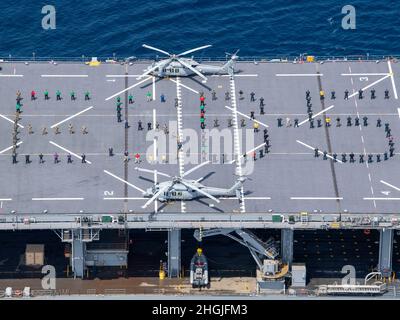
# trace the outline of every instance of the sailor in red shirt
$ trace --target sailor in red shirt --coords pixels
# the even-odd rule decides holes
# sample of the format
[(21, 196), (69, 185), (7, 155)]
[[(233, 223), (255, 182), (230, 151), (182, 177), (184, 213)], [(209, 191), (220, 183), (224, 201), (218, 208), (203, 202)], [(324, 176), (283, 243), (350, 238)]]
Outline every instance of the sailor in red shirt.
[(31, 100), (35, 100), (36, 98), (36, 92), (33, 90), (32, 89), (31, 96)]
[(205, 106), (205, 98), (202, 94), (202, 96), (200, 96), (200, 101), (202, 106)]

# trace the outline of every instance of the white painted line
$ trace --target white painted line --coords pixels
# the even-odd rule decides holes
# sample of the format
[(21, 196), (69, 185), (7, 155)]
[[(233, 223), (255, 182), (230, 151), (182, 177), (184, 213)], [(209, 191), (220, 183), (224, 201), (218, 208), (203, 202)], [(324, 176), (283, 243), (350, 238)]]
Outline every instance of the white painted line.
[(148, 200), (148, 198), (142, 197), (107, 197), (103, 198), (103, 200)]
[(46, 78), (85, 78), (89, 76), (87, 75), (72, 75), (74, 74), (67, 75), (69, 74), (64, 75), (48, 74), (43, 74), (45, 75), (41, 75), (41, 77)]
[[(263, 143), (256, 147), (246, 152), (246, 156), (247, 155), (266, 145), (265, 141), (264, 143)], [(229, 164), (232, 164), (237, 160), (235, 159), (231, 161), (230, 160)], [(240, 155), (240, 158), (244, 156), (242, 155)]]
[[(243, 197), (243, 199), (248, 200), (271, 200), (271, 198), (269, 197)], [(220, 197), (217, 199), (226, 200), (238, 200), (238, 197)]]
[(391, 62), (392, 61), (388, 60), (388, 64), (389, 72), (391, 79), (393, 89), (394, 93), (394, 96), (397, 101), (398, 97), (395, 81), (394, 78), (393, 70), (392, 69)]
[[(82, 160), (82, 157), (63, 147), (57, 144), (52, 141), (49, 141), (49, 143), (59, 148), (64, 151), (68, 152), (69, 153), (75, 157), (81, 160)], [(85, 161), (89, 164), (93, 164), (88, 160)]]
[[(296, 140), (296, 143), (297, 141), (300, 145), (301, 144), (306, 147), (312, 150), (315, 150), (315, 148), (299, 140)], [(326, 156), (331, 159), (334, 160), (334, 158), (328, 154)], [(341, 160), (337, 159), (336, 160), (337, 162), (342, 163), (344, 163)], [(317, 151), (321, 154), (322, 154), (324, 153), (320, 150)]]
[(400, 108), (396, 109), (398, 110), (398, 113), (400, 119)]
[(10, 198), (0, 198), (0, 201), (12, 201), (12, 199)]
[(107, 78), (120, 78), (131, 77), (135, 77), (135, 78), (140, 76), (142, 75), (134, 75), (130, 74), (128, 75), (119, 74), (115, 75), (106, 75)]
[[(329, 106), (328, 108), (326, 108), (312, 116), (312, 120), (313, 119), (323, 113), (335, 107), (333, 106), (335, 105), (333, 105)], [(305, 120), (299, 123), (299, 127), (300, 126), (309, 121), (309, 119), (305, 119)]]
[(389, 75), (388, 73), (342, 73), (341, 76), (384, 76)]
[(400, 201), (400, 198), (380, 198), (374, 197), (376, 198), (370, 198), (366, 197), (364, 198), (363, 199), (363, 200), (367, 200), (380, 201)]
[(400, 191), (400, 188), (397, 187), (386, 182), (382, 180), (380, 180), (381, 183), (386, 185), (387, 186), (388, 186), (398, 191)]
[(228, 109), (238, 114), (239, 114), (244, 117), (254, 122), (256, 122), (261, 125), (267, 128), (269, 127), (268, 125), (257, 120), (250, 118), (250, 116), (248, 116), (230, 107), (226, 106), (224, 106)]
[(108, 79), (107, 82), (115, 82), (117, 80), (113, 79)]
[(21, 75), (11, 74), (13, 75), (9, 74), (0, 74), (0, 77), (22, 77), (25, 75)]
[[(199, 94), (199, 92), (181, 83), (179, 83), (179, 85), (197, 94)], [(168, 79), (171, 81), (175, 83), (178, 83), (174, 80), (172, 79)]]
[(294, 200), (343, 200), (343, 197), (292, 197), (289, 199)]
[(67, 118), (51, 126), (51, 128), (53, 128), (73, 118), (80, 115), (81, 114), (93, 108), (93, 106), (91, 106), (87, 108)]
[[(389, 75), (387, 75), (382, 78), (370, 84), (363, 88), (362, 87), (362, 91), (364, 91), (369, 88), (386, 79), (391, 76)], [(355, 91), (354, 93), (349, 96), (349, 98), (351, 98), (357, 95), (358, 93), (358, 91)]]
[[(258, 74), (236, 74), (238, 75), (234, 75), (234, 77), (258, 77)], [(211, 75), (211, 77), (230, 77), (230, 75)]]
[(144, 194), (145, 192), (144, 190), (128, 182), (117, 176), (106, 170), (103, 170), (105, 173), (126, 184), (129, 186), (133, 187), (134, 188)]
[(290, 76), (299, 77), (304, 77), (311, 76), (309, 77), (316, 76), (323, 76), (323, 74), (276, 74), (277, 77), (292, 77)]
[(152, 92), (153, 100), (154, 102), (156, 99), (156, 92), (155, 79), (156, 79), (153, 75), (152, 77), (152, 88), (153, 94)]
[[(14, 123), (15, 122), (11, 119), (10, 119), (7, 117), (1, 114), (0, 113), (0, 117), (10, 122), (10, 123)], [(23, 128), (25, 127), (19, 124), (17, 125), (21, 128)]]
[(139, 82), (138, 82), (131, 86), (123, 90), (122, 90), (105, 99), (105, 101), (107, 101), (133, 88), (153, 78), (151, 77), (153, 76), (151, 76), (147, 78)]
[(84, 198), (32, 198), (32, 201), (79, 201), (84, 200)]
[[(12, 149), (14, 147), (12, 146), (8, 147), (7, 148), (0, 151), (0, 155), (1, 154), (7, 151)], [(16, 144), (18, 146), (24, 142), (21, 141)]]

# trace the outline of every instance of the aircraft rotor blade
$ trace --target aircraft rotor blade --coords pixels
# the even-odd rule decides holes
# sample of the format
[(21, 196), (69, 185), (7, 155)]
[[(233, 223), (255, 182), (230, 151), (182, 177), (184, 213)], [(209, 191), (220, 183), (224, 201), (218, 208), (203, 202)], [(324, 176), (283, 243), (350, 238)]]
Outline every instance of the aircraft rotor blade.
[(144, 209), (159, 197), (159, 195), (169, 188), (170, 186), (171, 185), (167, 185), (162, 188), (149, 199), (142, 207)]
[(165, 51), (151, 46), (145, 44), (141, 45), (145, 48), (152, 50), (157, 51), (166, 55), (171, 56), (171, 54)]
[(206, 81), (207, 81), (207, 78), (201, 73), (197, 70), (187, 63), (183, 61), (184, 60), (178, 58), (177, 60), (183, 65), (187, 68), (191, 70)]
[(155, 171), (157, 171), (157, 175), (159, 175), (171, 178), (171, 176), (165, 173), (161, 172), (160, 172), (157, 170), (144, 169), (144, 168), (135, 167), (134, 169), (141, 172), (152, 173), (153, 175)]
[(169, 64), (172, 60), (173, 59), (167, 59), (162, 61), (161, 61), (157, 63), (151, 68), (138, 77), (137, 80), (138, 80), (146, 76), (151, 73), (158, 68), (162, 69), (165, 65)]
[(203, 162), (200, 164), (187, 171), (181, 176), (184, 177), (188, 175), (201, 167), (209, 163), (211, 161), (206, 161), (204, 162)]
[(182, 180), (181, 183), (194, 190), (215, 201), (218, 203), (221, 201), (215, 197), (204, 191), (187, 181)]
[(207, 48), (213, 46), (211, 45), (207, 45), (203, 46), (193, 49), (186, 51), (177, 55), (179, 58), (179, 56), (183, 56), (196, 51)]

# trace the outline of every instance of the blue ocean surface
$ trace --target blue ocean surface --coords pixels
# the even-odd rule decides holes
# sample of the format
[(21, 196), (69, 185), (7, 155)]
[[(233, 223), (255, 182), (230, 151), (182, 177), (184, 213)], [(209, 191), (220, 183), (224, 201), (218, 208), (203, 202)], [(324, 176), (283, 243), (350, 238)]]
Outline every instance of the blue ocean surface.
[[(194, 47), (209, 44), (214, 46), (196, 54), (200, 56), (224, 57), (226, 51), (230, 52), (240, 48), (240, 56), (264, 56), (297, 55), (304, 53), (316, 55), (391, 55), (400, 54), (400, 0), (358, 0), (354, 1), (330, 0), (289, 0), (285, 1), (253, 0), (212, 1), (208, 0), (127, 0), (121, 1), (77, 0), (41, 1), (18, 0), (11, 2), (3, 0), (0, 3), (0, 56), (30, 57), (34, 51), (36, 56), (52, 57), (109, 56), (115, 55), (121, 57), (151, 55), (156, 55), (140, 46), (144, 43), (155, 46), (170, 52), (178, 53)], [(54, 5), (56, 10), (56, 30), (43, 30), (41, 21), (44, 16), (41, 12), (43, 5)], [(353, 5), (356, 9), (356, 30), (344, 30), (341, 26), (343, 16), (341, 12), (344, 5)]]

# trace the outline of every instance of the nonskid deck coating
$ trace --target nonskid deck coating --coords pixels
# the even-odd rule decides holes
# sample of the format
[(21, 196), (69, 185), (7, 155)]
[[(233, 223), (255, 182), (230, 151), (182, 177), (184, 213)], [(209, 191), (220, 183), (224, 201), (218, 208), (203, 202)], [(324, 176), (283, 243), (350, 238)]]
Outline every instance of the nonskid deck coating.
[[(244, 185), (246, 212), (265, 214), (271, 212), (294, 213), (317, 210), (326, 213), (338, 213), (347, 210), (352, 213), (397, 213), (400, 196), (400, 172), (397, 168), (398, 155), (380, 163), (358, 163), (358, 154), (354, 164), (327, 161), (314, 157), (314, 152), (303, 145), (299, 141), (323, 151), (331, 149), (341, 160), (341, 153), (381, 153), (388, 150), (384, 129), (375, 126), (378, 117), (382, 119), (382, 123), (389, 122), (396, 145), (399, 129), (398, 103), (390, 76), (378, 82), (389, 73), (388, 63), (383, 61), (378, 64), (374, 62), (332, 62), (321, 64), (259, 63), (239, 63), (238, 67), (241, 71), (235, 79), (237, 110), (248, 116), (254, 111), (257, 120), (268, 125), (271, 146), (269, 155), (255, 161), (253, 172), (246, 172), (249, 178)], [(153, 151), (152, 138), (146, 141), (147, 122), (153, 122), (153, 109), (156, 109), (156, 121), (162, 124), (177, 120), (177, 111), (173, 104), (177, 94), (176, 79), (148, 80), (128, 91), (134, 95), (135, 103), (128, 106), (129, 127), (126, 141), (124, 124), (116, 121), (115, 98), (105, 100), (139, 81), (133, 75), (142, 73), (146, 64), (135, 64), (127, 67), (129, 78), (125, 77), (125, 66), (117, 64), (103, 64), (98, 67), (90, 67), (83, 64), (24, 64), (4, 63), (0, 83), (0, 114), (12, 119), (15, 115), (15, 93), (19, 89), (24, 97), (19, 138), (23, 142), (18, 149), (18, 164), (12, 165), (10, 150), (0, 154), (0, 212), (39, 213), (47, 209), (49, 213), (77, 213), (81, 210), (88, 213), (141, 212), (153, 212), (156, 207), (141, 208), (145, 201), (139, 191), (108, 174), (104, 170), (142, 189), (150, 188), (152, 183), (141, 178), (153, 179), (152, 175), (140, 174), (133, 169), (137, 165), (130, 159), (126, 176), (123, 154), (126, 142), (131, 157), (138, 151), (143, 159), (148, 149)], [(206, 125), (212, 130), (214, 118), (218, 118), (221, 129), (227, 128), (227, 118), (232, 117), (231, 102), (225, 100), (225, 92), (232, 90), (229, 77), (210, 77), (205, 85), (197, 78), (181, 78), (181, 92), (183, 129), (194, 129), (200, 137), (198, 93), (192, 91), (204, 91), (206, 98)], [(296, 119), (301, 121), (307, 118), (305, 91), (310, 89), (314, 114), (323, 109), (319, 97), (320, 85), (326, 93), (325, 108), (335, 105), (325, 113), (332, 118), (333, 127), (310, 129), (308, 121), (299, 128), (277, 128), (277, 117)], [(235, 164), (220, 163), (222, 150), (212, 150), (217, 156), (207, 158), (214, 163), (202, 167), (187, 177), (195, 179), (211, 174), (203, 183), (215, 187), (230, 187), (235, 181)], [(160, 212), (238, 212), (242, 209), (237, 199), (229, 199), (210, 207), (211, 200), (203, 198), (199, 201), (186, 201), (183, 210), (180, 202), (157, 205)], [(144, 168), (155, 169), (174, 175), (179, 175), (179, 164), (174, 161), (175, 153), (172, 147), (169, 164), (153, 164), (144, 159), (139, 165)], [(0, 152), (12, 145), (13, 124), (0, 118)], [(342, 95), (347, 88), (351, 93), (372, 84), (378, 98), (370, 101), (368, 88), (363, 99), (352, 98), (346, 101)], [(367, 114), (369, 125), (365, 127), (346, 127), (346, 119), (349, 114), (354, 122), (357, 112), (361, 119)], [(66, 153), (58, 145), (78, 155), (85, 153), (91, 164), (81, 164), (79, 159), (74, 157), (74, 164), (67, 164)], [(59, 125), (61, 133), (55, 136), (51, 126), (90, 107), (94, 107)], [(261, 95), (266, 100), (265, 115), (259, 115), (258, 99)], [(263, 129), (260, 125), (260, 132), (255, 135), (254, 147), (263, 144)], [(394, 84), (398, 83), (399, 65), (392, 62)], [(146, 92), (155, 90), (155, 101), (146, 102)], [(36, 101), (30, 102), (30, 90), (35, 90), (39, 96)], [(71, 102), (68, 95), (72, 89), (77, 93), (77, 101)], [(45, 154), (45, 164), (38, 165), (38, 153)], [(60, 156), (61, 163), (53, 164), (53, 155), (56, 151)], [(90, 91), (92, 99), (84, 102), (83, 95), (86, 90)], [(50, 101), (44, 101), (42, 92), (47, 89), (50, 94)], [(68, 123), (73, 124), (76, 133), (71, 136), (68, 132)], [(137, 120), (143, 121), (144, 131), (137, 131)], [(59, 89), (64, 99), (56, 102), (55, 93)], [(214, 89), (217, 93), (218, 101), (212, 101), (210, 92)], [(176, 138), (176, 129), (170, 127), (171, 142)], [(250, 102), (250, 91), (255, 91), (257, 102)], [(330, 90), (336, 90), (337, 100), (330, 100)], [(337, 116), (341, 117), (342, 127), (336, 128), (335, 121)], [(86, 136), (80, 133), (81, 126), (86, 126), (89, 132)], [(113, 147), (116, 156), (108, 157), (108, 147)], [(30, 154), (32, 163), (25, 164), (24, 154)], [(184, 163), (184, 171), (188, 170), (197, 164)], [(162, 92), (168, 101), (161, 104), (159, 97)], [(385, 88), (390, 91), (390, 99), (384, 99)], [(40, 129), (47, 126), (49, 133), (43, 136)], [(30, 123), (35, 133), (29, 135), (27, 128)], [(245, 100), (239, 100), (239, 90), (244, 92)], [(253, 125), (246, 118), (246, 128), (251, 129)], [(125, 116), (125, 94), (121, 94)], [(357, 74), (353, 76), (341, 75), (350, 73)], [(199, 155), (197, 163), (203, 161)]]

